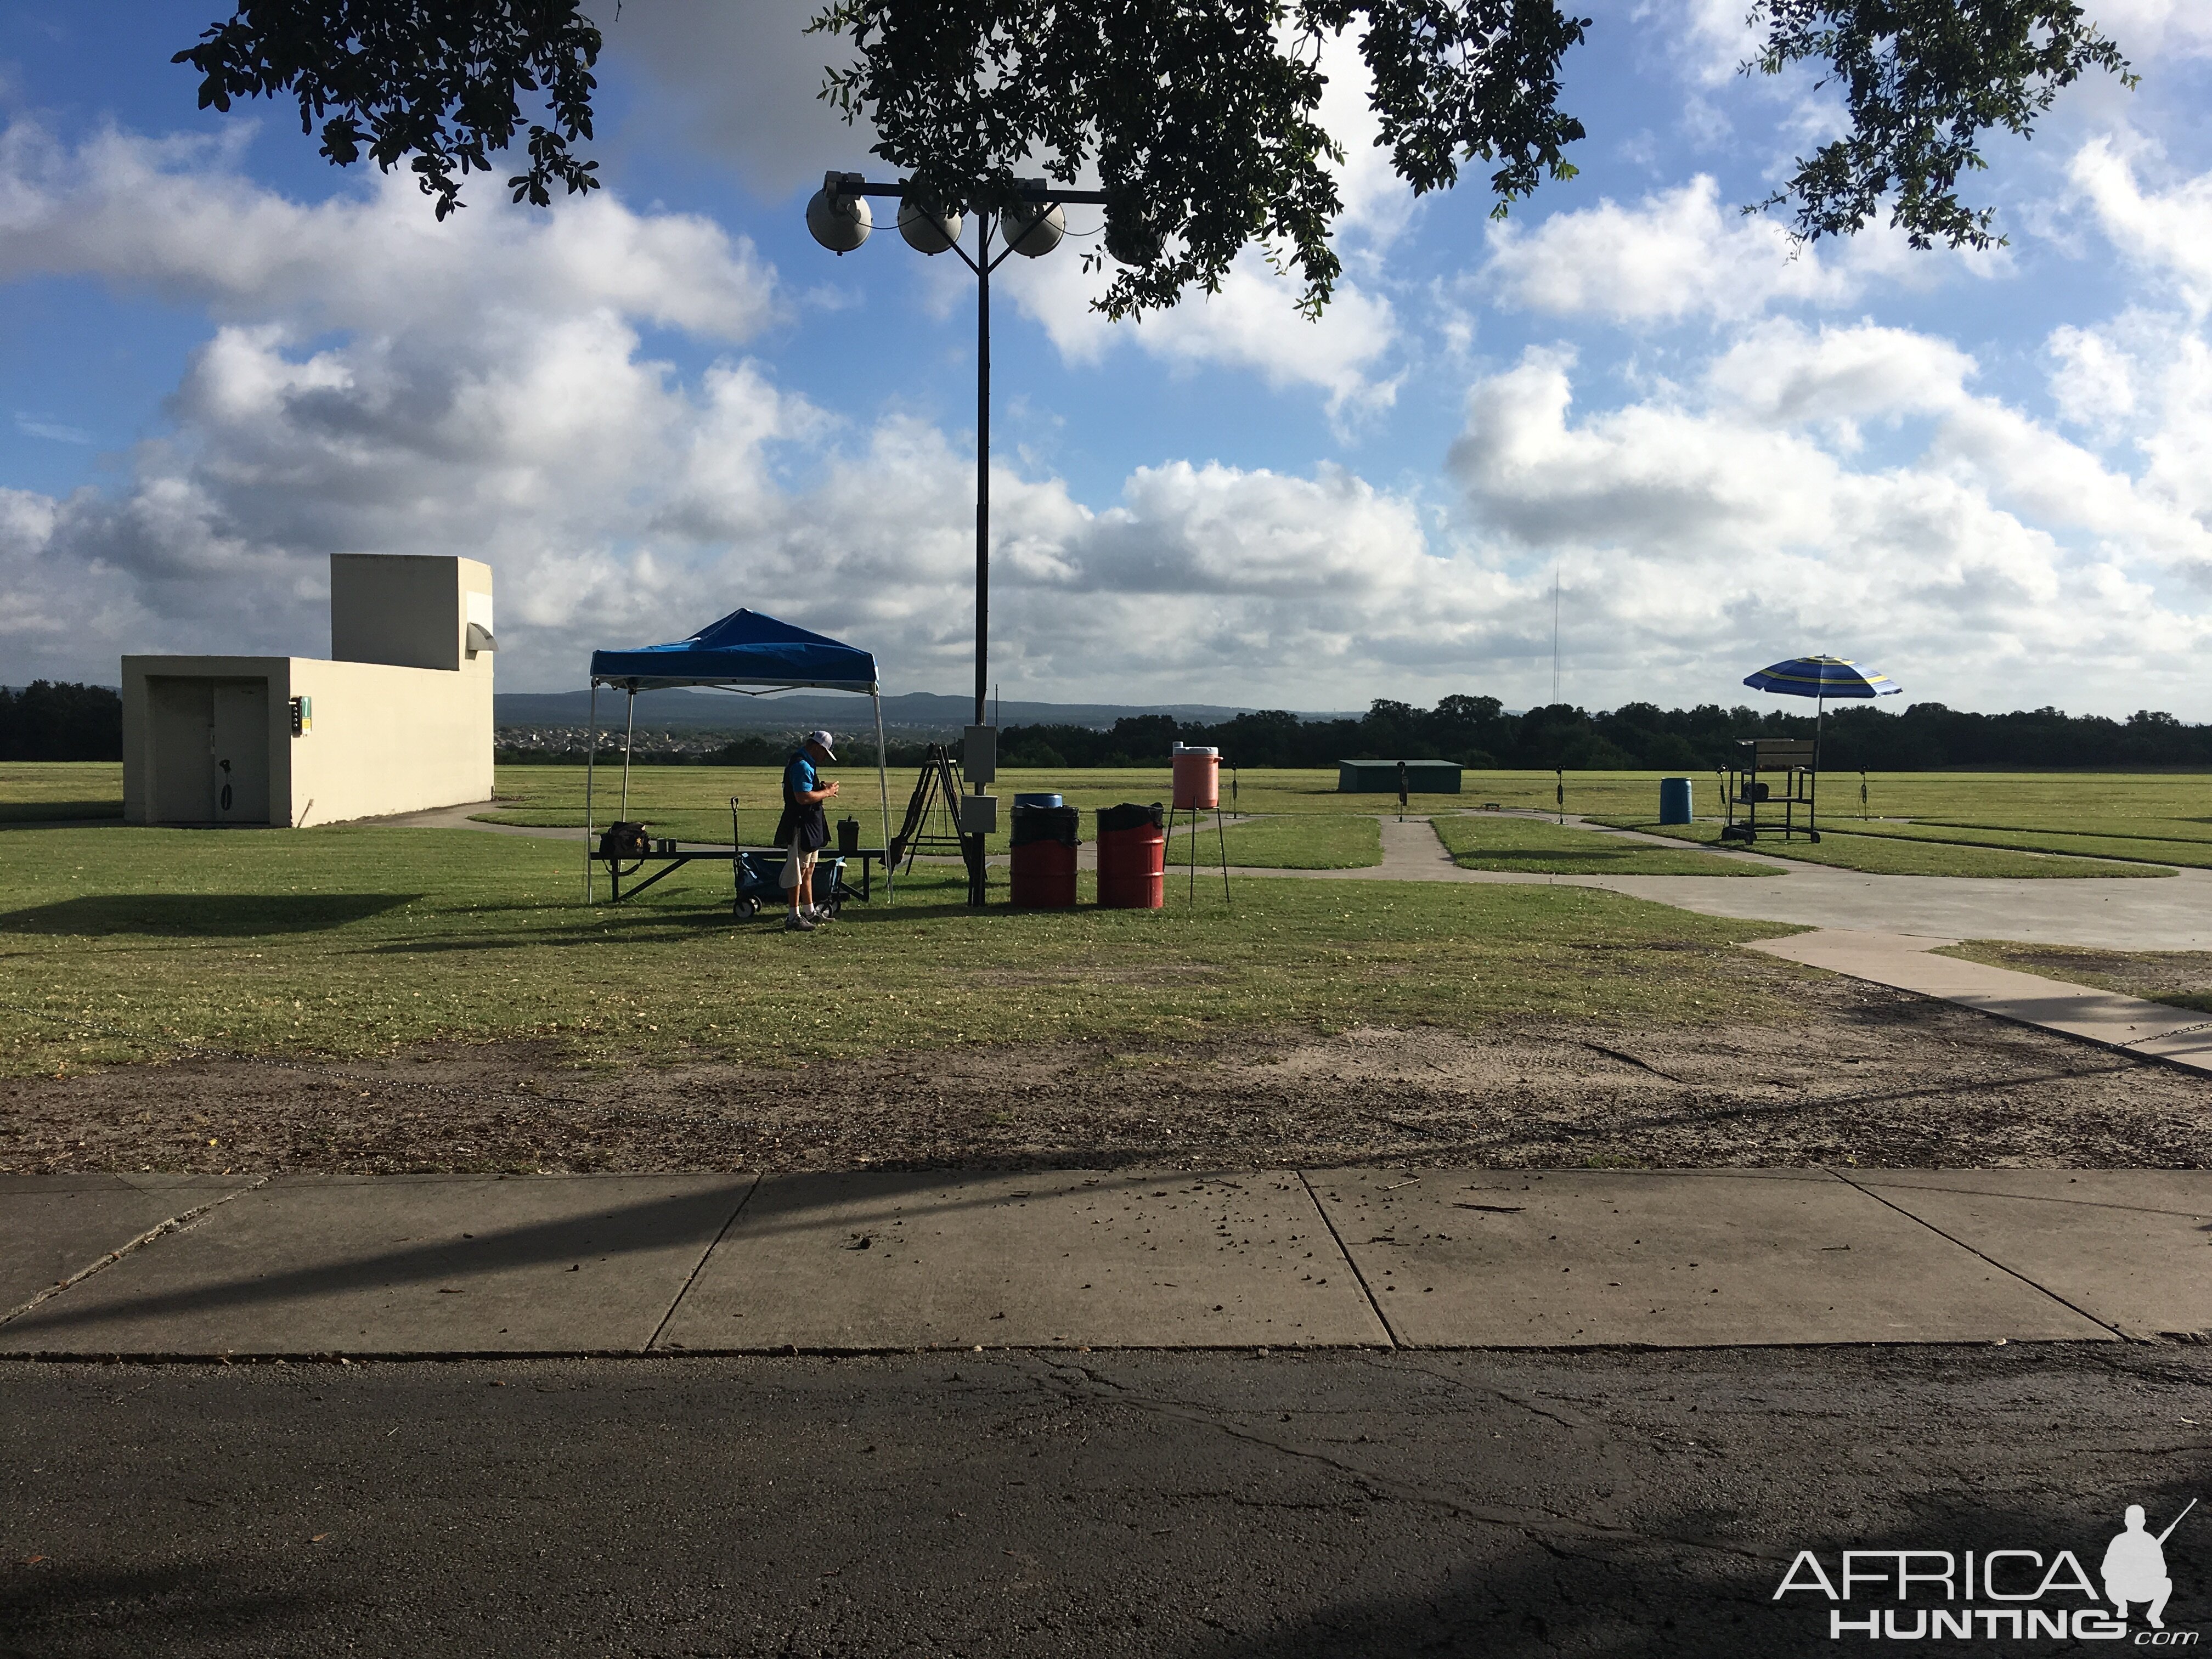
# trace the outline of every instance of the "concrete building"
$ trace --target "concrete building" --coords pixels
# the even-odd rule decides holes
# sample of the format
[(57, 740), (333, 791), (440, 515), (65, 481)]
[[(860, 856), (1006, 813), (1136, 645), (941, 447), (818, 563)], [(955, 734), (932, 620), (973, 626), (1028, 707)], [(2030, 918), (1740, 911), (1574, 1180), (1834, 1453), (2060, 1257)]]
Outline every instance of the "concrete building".
[(480, 562), (453, 556), (336, 555), (331, 559), (331, 658), (137, 655), (122, 658), (125, 821), (144, 824), (306, 826), (486, 800), (492, 795), (494, 647), (491, 569)]

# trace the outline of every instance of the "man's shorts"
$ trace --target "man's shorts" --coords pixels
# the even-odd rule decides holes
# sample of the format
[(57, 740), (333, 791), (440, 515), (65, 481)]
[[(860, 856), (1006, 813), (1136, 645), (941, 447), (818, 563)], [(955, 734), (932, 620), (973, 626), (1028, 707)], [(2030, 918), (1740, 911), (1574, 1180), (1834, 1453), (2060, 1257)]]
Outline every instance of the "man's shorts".
[(801, 851), (799, 836), (795, 836), (786, 850), (787, 854), (780, 884), (785, 890), (794, 890), (811, 875), (818, 854), (815, 851)]

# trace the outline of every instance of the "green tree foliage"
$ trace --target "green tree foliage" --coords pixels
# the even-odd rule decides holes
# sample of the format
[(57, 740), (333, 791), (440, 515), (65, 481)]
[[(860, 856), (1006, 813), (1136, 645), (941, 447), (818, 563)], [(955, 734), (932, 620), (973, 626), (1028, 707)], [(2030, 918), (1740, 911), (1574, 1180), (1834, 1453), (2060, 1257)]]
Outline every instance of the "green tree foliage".
[[(875, 152), (944, 206), (989, 210), (1010, 202), (1018, 169), (1039, 169), (1064, 184), (1094, 168), (1109, 192), (1107, 249), (1121, 265), (1099, 305), (1115, 317), (1172, 304), (1190, 287), (1214, 290), (1241, 250), (1255, 242), (1299, 280), (1309, 313), (1326, 305), (1340, 270), (1329, 238), (1342, 206), (1330, 167), (1342, 155), (1316, 117), (1326, 79), (1316, 65), (1323, 39), (1358, 31), (1384, 147), (1416, 194), (1452, 186), (1462, 165), (1482, 163), (1496, 214), (1549, 179), (1574, 175), (1565, 151), (1585, 131), (1560, 105), (1560, 63), (1591, 25), (1551, 0), (830, 0), (812, 27), (842, 39), (852, 59), (828, 70), (823, 94), (878, 131)], [(465, 175), (488, 170), (526, 129), (527, 168), (507, 179), (515, 198), (546, 205), (556, 183), (579, 193), (599, 182), (571, 146), (590, 137), (600, 33), (579, 0), (245, 0), (176, 58), (201, 72), (200, 103), (227, 111), (236, 99), (291, 97), (331, 161), (411, 167), (441, 219), (459, 205)], [(1959, 175), (1984, 166), (1979, 145), (1992, 128), (2025, 135), (2061, 89), (2093, 68), (2127, 76), (2125, 59), (2069, 0), (1753, 0), (1765, 46), (1748, 68), (1771, 73), (1808, 63), (1843, 88), (1850, 130), (1816, 150), (1765, 206), (1789, 205), (1803, 237), (1854, 233), (1887, 202), (1915, 246), (1987, 244), (1990, 214), (1960, 201)], [(525, 96), (543, 106), (544, 120), (526, 120)]]
[(116, 690), (95, 685), (38, 680), (18, 690), (0, 685), (0, 761), (120, 761), (123, 756), (121, 700)]
[[(1176, 741), (1220, 748), (1224, 759), (1243, 767), (1328, 767), (1343, 759), (1446, 759), (1479, 769), (1711, 770), (1729, 760), (1736, 742), (1755, 737), (1812, 737), (1811, 713), (1709, 705), (1671, 711), (1642, 702), (1595, 714), (1564, 703), (1510, 714), (1493, 697), (1455, 696), (1430, 709), (1379, 699), (1358, 719), (1304, 721), (1285, 711), (1244, 714), (1217, 725), (1179, 724), (1166, 715), (1124, 718), (1109, 730), (1063, 726), (1012, 726), (1000, 739), (1000, 763), (1008, 767), (1158, 765)], [(1828, 770), (1940, 770), (1969, 766), (2031, 770), (2060, 768), (2212, 767), (2212, 726), (2188, 726), (2167, 713), (2142, 712), (2122, 722), (2099, 716), (2071, 717), (2052, 708), (1988, 716), (1928, 702), (1896, 714), (1863, 704), (1828, 708), (1822, 759)]]
[(603, 37), (575, 0), (240, 0), (234, 16), (205, 30), (198, 43), (172, 58), (200, 71), (199, 106), (228, 112), (234, 100), (287, 96), (296, 99), (303, 133), (321, 126), (320, 152), (335, 165), (349, 166), (366, 150), (384, 172), (407, 163), (441, 220), (459, 206), (463, 177), (489, 170), (524, 129), (520, 94), (539, 94), (553, 125), (531, 122), (526, 133), (527, 168), (507, 180), (514, 199), (546, 206), (556, 181), (575, 194), (597, 186), (596, 162), (577, 159), (569, 145), (592, 136), (593, 68)]
[(1839, 85), (1850, 121), (1850, 131), (1797, 160), (1792, 181), (1761, 206), (1792, 205), (1797, 233), (1807, 239), (1857, 231), (1889, 200), (1891, 224), (1906, 232), (1911, 246), (1990, 246), (1991, 210), (1968, 209), (1956, 194), (1960, 173), (1984, 168), (1979, 140), (1992, 127), (2026, 136), (2064, 88), (2092, 67), (2116, 74), (2130, 88), (2136, 82), (2115, 43), (2101, 34), (2071, 0), (1758, 0), (1752, 16), (1767, 25), (1767, 40), (1758, 67), (1771, 74), (1800, 62), (1823, 65), (1821, 86)]
[[(1796, 699), (1763, 708), (1711, 704), (1674, 710), (1642, 701), (1597, 714), (1563, 702), (1513, 714), (1492, 696), (1451, 695), (1431, 708), (1380, 698), (1359, 718), (1308, 720), (1285, 710), (1245, 712), (1221, 723), (1181, 722), (1168, 714), (1126, 715), (1107, 728), (1058, 725), (1012, 726), (1000, 734), (999, 763), (1007, 769), (1161, 766), (1176, 742), (1219, 748), (1225, 761), (1246, 768), (1328, 768), (1345, 759), (1446, 759), (1475, 769), (1710, 771), (1729, 761), (1738, 742), (1756, 737), (1812, 737), (1814, 720)], [(2167, 712), (2140, 711), (2125, 720), (2067, 714), (2053, 708), (1987, 715), (1923, 702), (1898, 713), (1862, 702), (1827, 708), (1822, 744), (1827, 770), (1915, 771), (1979, 767), (2030, 771), (2067, 768), (2212, 769), (2212, 725), (2188, 725)], [(797, 733), (641, 732), (635, 764), (780, 766), (797, 747)], [(504, 763), (581, 764), (585, 745), (581, 732), (571, 742), (519, 746), (503, 731), (498, 757)], [(885, 763), (896, 769), (921, 765), (927, 741), (890, 739)], [(849, 765), (874, 765), (873, 737), (855, 735), (841, 742), (841, 758)], [(619, 756), (620, 732), (602, 733), (601, 763)]]

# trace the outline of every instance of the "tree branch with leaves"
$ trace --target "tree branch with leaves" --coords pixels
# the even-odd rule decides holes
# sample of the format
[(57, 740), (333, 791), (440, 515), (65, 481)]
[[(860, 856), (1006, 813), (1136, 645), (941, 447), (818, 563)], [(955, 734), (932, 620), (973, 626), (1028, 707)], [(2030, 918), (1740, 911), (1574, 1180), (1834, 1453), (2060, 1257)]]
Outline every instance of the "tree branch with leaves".
[[(1098, 305), (1115, 318), (1173, 305), (1188, 290), (1216, 291), (1243, 250), (1255, 244), (1300, 283), (1300, 307), (1318, 315), (1341, 272), (1331, 239), (1344, 207), (1336, 182), (1343, 150), (1320, 121), (1322, 43), (1352, 32), (1370, 76), (1370, 103), (1395, 169), (1416, 195), (1454, 187), (1463, 167), (1483, 166), (1493, 216), (1577, 171), (1567, 155), (1585, 128), (1561, 107), (1561, 64), (1593, 25), (1552, 0), (829, 0), (810, 27), (851, 52), (848, 63), (826, 68), (822, 95), (877, 133), (873, 151), (938, 206), (973, 210), (1009, 206), (1024, 170), (1068, 185), (1093, 170), (1108, 192), (1106, 250), (1121, 266)], [(523, 142), (528, 165), (507, 180), (514, 200), (549, 206), (556, 184), (573, 195), (597, 187), (596, 165), (574, 153), (591, 136), (601, 33), (576, 0), (246, 0), (174, 59), (201, 72), (200, 104), (226, 111), (239, 99), (290, 97), (332, 163), (411, 168), (441, 220), (460, 205), (463, 181)], [(2136, 83), (2124, 56), (2071, 0), (1749, 0), (1763, 45), (1746, 70), (1775, 75), (1803, 64), (1843, 94), (1847, 131), (1796, 162), (1789, 184), (1749, 210), (1785, 208), (1805, 239), (1858, 232), (1883, 210), (1917, 247), (1990, 246), (1993, 211), (1961, 200), (1960, 177), (1986, 167), (1981, 145), (1993, 131), (2027, 137), (2062, 90), (2094, 69)]]

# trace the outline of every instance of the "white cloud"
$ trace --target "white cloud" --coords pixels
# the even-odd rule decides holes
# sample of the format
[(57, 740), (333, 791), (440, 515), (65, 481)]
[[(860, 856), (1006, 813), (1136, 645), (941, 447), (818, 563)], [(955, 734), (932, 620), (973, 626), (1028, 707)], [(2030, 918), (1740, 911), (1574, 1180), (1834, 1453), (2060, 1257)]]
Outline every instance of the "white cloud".
[[(693, 215), (637, 215), (603, 191), (544, 216), (509, 210), (494, 191), (441, 225), (404, 173), (368, 180), (368, 193), (305, 206), (261, 188), (234, 170), (234, 148), (198, 140), (149, 140), (108, 131), (71, 151), (32, 125), (19, 122), (0, 135), (0, 281), (40, 275), (88, 276), (254, 321), (281, 314), (308, 325), (424, 331), (446, 317), (471, 331), (493, 315), (528, 326), (527, 318), (599, 308), (713, 338), (743, 340), (767, 322), (775, 306), (772, 277), (749, 243)], [(438, 307), (441, 293), (479, 301)]]
[(1692, 82), (1709, 88), (1719, 86), (1736, 77), (1741, 65), (1753, 57), (1763, 37), (1747, 25), (1751, 8), (1746, 0), (1638, 0), (1630, 15), (1633, 21), (1652, 27), (1654, 33), (1671, 44), (1671, 54)]
[(2109, 434), (2138, 407), (2131, 361), (2103, 333), (2067, 325), (2054, 331), (2045, 347), (2054, 363), (2050, 386), (2063, 420), (2096, 434)]
[[(440, 229), (403, 185), (305, 207), (250, 184), (206, 149), (106, 136), (72, 155), (21, 129), (0, 138), (0, 210), (11, 231), (9, 272), (76, 275), (198, 302), (222, 319), (169, 401), (170, 435), (137, 447), (119, 490), (0, 494), (0, 650), (20, 672), (112, 678), (114, 653), (156, 648), (317, 652), (325, 647), (325, 557), (332, 551), (455, 551), (491, 561), (502, 589), (502, 674), (508, 685), (574, 684), (591, 646), (674, 636), (742, 602), (869, 641), (903, 684), (958, 684), (969, 659), (972, 467), (935, 428), (896, 416), (855, 432), (743, 361), (722, 361), (691, 380), (642, 350), (640, 329), (658, 323), (711, 339), (739, 337), (772, 314), (775, 278), (745, 246), (684, 216), (637, 213), (611, 196), (545, 216), (489, 202)], [(1001, 469), (994, 483), (1001, 670), (1109, 693), (1131, 669), (1211, 680), (1227, 661), (1290, 692), (1320, 655), (1352, 652), (1360, 627), (1416, 613), (1431, 558), (1411, 505), (1336, 471), (1309, 478), (1181, 464), (1140, 472), (1103, 512), (1072, 501), (1063, 483)], [(1267, 350), (1259, 294), (1239, 280), (1199, 345), (1179, 315), (1157, 319), (1179, 350), (1261, 362)], [(1316, 334), (1325, 346), (1367, 315), (1356, 300)], [(779, 466), (796, 449), (809, 461), (796, 486)]]
[(2162, 58), (2212, 55), (2212, 11), (2199, 0), (2094, 0), (2086, 8), (2094, 21), (2117, 42), (2139, 69), (2154, 69)]
[(1895, 234), (1872, 228), (1839, 246), (1798, 245), (1780, 222), (1722, 205), (1716, 180), (1701, 173), (1683, 185), (1650, 194), (1632, 208), (1604, 198), (1595, 206), (1554, 213), (1529, 229), (1511, 220), (1489, 228), (1489, 256), (1479, 280), (1509, 306), (1559, 315), (1588, 315), (1626, 324), (1674, 323), (1694, 318), (1743, 319), (1773, 305), (1796, 303), (1830, 308), (1855, 301), (1876, 282), (1926, 284), (1960, 268), (1985, 275), (2007, 266), (2002, 254), (1972, 257), (1912, 252)]
[(2105, 235), (2124, 257), (2170, 281), (2194, 313), (2201, 316), (2212, 308), (2212, 173), (2184, 179), (2165, 192), (2145, 189), (2137, 180), (2134, 163), (2116, 138), (2101, 136), (2083, 145), (2069, 164), (2069, 178), (2091, 208)]
[(611, 63), (637, 67), (653, 82), (656, 95), (641, 100), (633, 120), (652, 137), (670, 128), (696, 150), (727, 162), (751, 191), (771, 201), (818, 184), (824, 171), (865, 169), (876, 137), (869, 123), (848, 125), (832, 106), (817, 97), (827, 66), (849, 64), (854, 54), (844, 38), (805, 32), (819, 7), (811, 0), (624, 0), (615, 16), (601, 19)]
[(1972, 358), (1950, 343), (1901, 329), (1867, 324), (1808, 331), (1796, 324), (1778, 319), (1750, 327), (1714, 361), (1705, 377), (1712, 392), (1742, 416), (1782, 426), (1819, 424), (1849, 446), (1856, 447), (1857, 422), (1938, 412), (1958, 408), (1966, 401), (1965, 385), (1978, 370)]
[[(1216, 295), (1191, 292), (1176, 307), (1133, 322), (1111, 323), (1091, 307), (1111, 278), (1111, 270), (1085, 271), (1073, 240), (1053, 255), (1031, 262), (1007, 261), (994, 281), (1008, 290), (1021, 312), (1042, 325), (1065, 361), (1085, 365), (1102, 365), (1116, 349), (1136, 349), (1179, 370), (1223, 368), (1251, 372), (1271, 387), (1310, 386), (1324, 392), (1331, 416), (1346, 418), (1394, 402), (1401, 377), (1383, 372), (1399, 336), (1395, 311), (1388, 299), (1346, 278), (1319, 321), (1308, 321), (1294, 309), (1298, 285), (1269, 268), (1261, 254), (1249, 249), (1237, 259)], [(948, 294), (966, 294), (966, 271), (947, 275)]]
[[(1881, 329), (1810, 331), (1775, 324), (1722, 357), (1702, 386), (1576, 418), (1571, 356), (1540, 349), (1476, 386), (1450, 462), (1481, 543), (1500, 563), (1555, 559), (1564, 571), (1576, 656), (1622, 665), (1582, 671), (1574, 695), (1598, 703), (1665, 690), (1721, 698), (1750, 665), (1790, 651), (1826, 648), (1880, 662), (1917, 696), (1972, 703), (1981, 686), (2038, 684), (2042, 697), (2078, 707), (2205, 708), (2195, 659), (2212, 639), (2212, 622), (2185, 577), (2212, 566), (2212, 533), (2154, 479), (2130, 480), (2001, 404), (1966, 392), (1971, 366), (1954, 349)], [(1931, 418), (1924, 444), (1906, 461), (1859, 467), (1823, 431), (1838, 406), (1863, 419)]]

